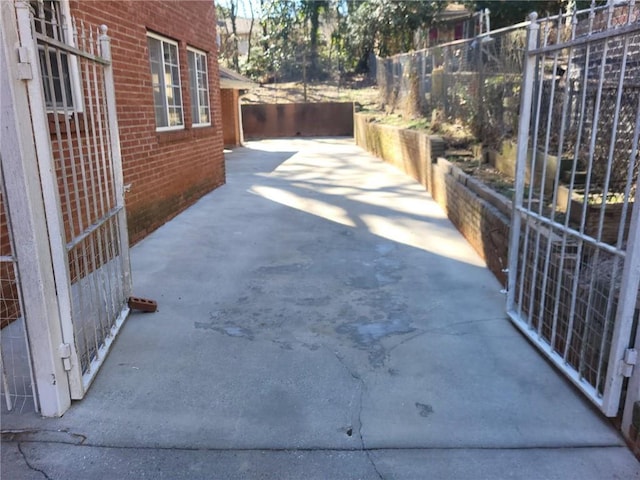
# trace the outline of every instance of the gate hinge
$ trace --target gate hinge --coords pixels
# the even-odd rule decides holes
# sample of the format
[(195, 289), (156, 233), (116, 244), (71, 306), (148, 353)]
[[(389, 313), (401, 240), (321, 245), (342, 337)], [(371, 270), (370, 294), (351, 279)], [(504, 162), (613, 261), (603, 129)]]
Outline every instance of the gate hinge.
[(59, 347), (59, 354), (63, 362), (64, 370), (69, 372), (71, 369), (71, 349), (70, 344), (62, 343)]
[(625, 351), (622, 361), (620, 363), (619, 373), (624, 377), (630, 377), (632, 374), (634, 366), (637, 364), (638, 354), (638, 350), (631, 348)]
[(25, 47), (18, 47), (17, 50), (18, 55), (17, 76), (19, 80), (33, 80), (33, 74), (32, 67), (29, 54), (29, 50)]

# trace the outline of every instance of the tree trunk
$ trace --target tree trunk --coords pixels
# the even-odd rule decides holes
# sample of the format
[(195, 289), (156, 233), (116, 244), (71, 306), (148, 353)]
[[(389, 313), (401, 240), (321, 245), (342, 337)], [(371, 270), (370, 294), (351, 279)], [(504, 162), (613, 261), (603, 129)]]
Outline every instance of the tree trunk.
[(232, 31), (233, 47), (232, 63), (234, 71), (239, 71), (239, 51), (238, 53), (239, 46), (237, 32), (237, 26), (236, 22), (237, 16), (237, 1), (230, 1), (230, 18)]
[(319, 20), (319, 15), (321, 6), (320, 2), (312, 2), (310, 20), (311, 25), (310, 36), (310, 66), (309, 77), (312, 79), (317, 79), (319, 75), (318, 54), (318, 42)]
[(253, 1), (249, 0), (249, 7), (251, 16), (250, 29), (249, 27), (248, 38), (247, 59), (247, 63), (249, 63), (251, 57), (252, 35), (254, 25), (255, 21), (255, 15), (252, 2)]

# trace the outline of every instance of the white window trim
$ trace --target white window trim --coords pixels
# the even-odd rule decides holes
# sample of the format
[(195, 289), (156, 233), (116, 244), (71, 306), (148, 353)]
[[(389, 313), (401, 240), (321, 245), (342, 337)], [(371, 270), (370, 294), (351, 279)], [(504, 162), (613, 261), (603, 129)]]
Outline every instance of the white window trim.
[[(69, 73), (71, 91), (73, 104), (66, 108), (72, 113), (84, 113), (84, 98), (80, 74), (80, 69), (76, 55), (68, 54), (67, 58)], [(74, 40), (73, 29), (73, 25), (70, 8), (69, 0), (57, 0), (64, 23), (68, 38), (64, 38), (64, 42), (71, 47), (78, 48)], [(46, 113), (62, 113), (60, 108), (46, 106)]]
[[(80, 69), (76, 55), (70, 55), (69, 62), (69, 72), (71, 83), (71, 88), (74, 100), (73, 110), (80, 113), (84, 112), (84, 98), (82, 85), (80, 77)], [(64, 41), (75, 48), (79, 47), (74, 43), (73, 24), (70, 9), (69, 0), (60, 0), (64, 20), (67, 33), (68, 31), (70, 37)]]
[[(210, 82), (208, 68), (208, 54), (204, 51), (191, 46), (187, 46), (187, 51), (195, 53), (204, 56), (206, 60), (205, 65), (207, 81), (207, 106), (209, 113), (209, 122), (199, 123), (192, 123), (192, 128), (198, 128), (211, 126), (211, 119), (212, 115), (210, 101), (211, 95), (210, 88)], [(196, 90), (199, 95), (199, 93), (196, 84)], [(198, 106), (200, 106), (199, 99), (198, 97)]]
[[(150, 31), (147, 31), (147, 37), (153, 38), (161, 42), (165, 42), (173, 45), (176, 47), (177, 57), (177, 62), (179, 74), (178, 77), (179, 84), (178, 84), (181, 94), (182, 120), (182, 125), (174, 126), (168, 126), (158, 127), (156, 124), (156, 132), (162, 132), (182, 130), (185, 130), (184, 111), (184, 96), (182, 91), (181, 76), (182, 75), (181, 71), (180, 58), (179, 45), (177, 41), (168, 38)], [(168, 119), (169, 111), (169, 105), (167, 101), (166, 88), (165, 84), (165, 93), (164, 97), (165, 101), (165, 106)], [(163, 68), (164, 66), (164, 48), (162, 57), (163, 61)], [(154, 121), (155, 119), (155, 111), (154, 113)]]

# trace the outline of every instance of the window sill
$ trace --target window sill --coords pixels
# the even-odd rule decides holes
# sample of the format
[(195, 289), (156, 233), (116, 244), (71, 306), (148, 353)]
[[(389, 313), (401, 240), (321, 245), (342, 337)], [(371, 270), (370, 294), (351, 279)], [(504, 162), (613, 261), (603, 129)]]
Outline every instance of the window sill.
[(213, 132), (213, 127), (210, 125), (207, 126), (204, 125), (200, 126), (195, 126), (191, 128), (178, 130), (156, 131), (156, 136), (159, 144), (161, 145), (174, 143), (210, 136)]
[[(67, 116), (63, 113), (48, 112), (47, 116), (50, 135), (56, 135), (56, 123), (58, 126), (60, 134), (74, 134), (80, 132), (85, 132), (84, 115), (82, 112), (71, 112), (68, 116), (68, 118), (69, 129), (67, 129), (67, 122), (65, 119)], [(91, 128), (90, 122), (88, 127)]]

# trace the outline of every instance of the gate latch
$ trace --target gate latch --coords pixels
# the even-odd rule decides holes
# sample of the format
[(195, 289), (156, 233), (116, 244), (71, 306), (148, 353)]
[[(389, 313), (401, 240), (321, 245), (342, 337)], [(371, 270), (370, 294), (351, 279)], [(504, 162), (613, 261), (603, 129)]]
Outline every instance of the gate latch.
[(632, 348), (626, 350), (623, 357), (622, 361), (620, 365), (620, 374), (624, 377), (630, 377), (633, 371), (633, 367), (637, 364), (638, 355), (638, 351)]
[(71, 359), (70, 361), (71, 353), (71, 349), (69, 344), (64, 343), (59, 345), (59, 354), (60, 356), (63, 361), (63, 366), (65, 371), (70, 371), (71, 369)]
[(25, 47), (18, 47), (18, 57), (19, 61), (17, 67), (17, 76), (19, 80), (33, 80), (33, 74), (32, 67), (30, 61), (29, 54), (29, 50)]

